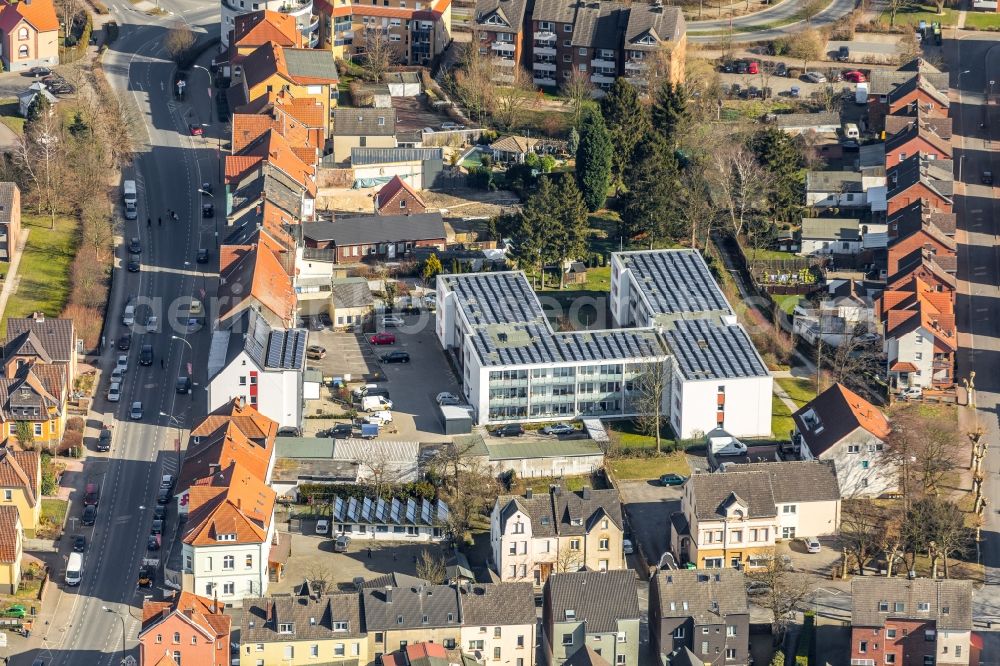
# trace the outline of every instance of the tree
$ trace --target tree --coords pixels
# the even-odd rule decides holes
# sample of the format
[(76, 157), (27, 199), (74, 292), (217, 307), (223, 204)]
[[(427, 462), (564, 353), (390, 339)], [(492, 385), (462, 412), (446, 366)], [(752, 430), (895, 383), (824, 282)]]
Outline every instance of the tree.
[(551, 227), (547, 238), (550, 249), (548, 253), (556, 260), (559, 267), (560, 282), (559, 288), (564, 289), (565, 271), (563, 267), (568, 260), (578, 257), (584, 250), (587, 231), (587, 210), (581, 193), (572, 177), (568, 175), (562, 175), (556, 178), (555, 195), (558, 206), (555, 212), (555, 224)]
[[(858, 323), (842, 334), (840, 344), (835, 347), (825, 346), (830, 352), (821, 359), (829, 371), (832, 381), (844, 384), (860, 383), (864, 384), (865, 378), (875, 376), (881, 365), (881, 344), (878, 337), (871, 333), (867, 324)], [(829, 329), (824, 324), (824, 317), (821, 312), (819, 326), (821, 333)]]
[(852, 556), (857, 566), (857, 574), (863, 576), (865, 568), (869, 561), (878, 554), (881, 543), (880, 537), (883, 526), (881, 509), (876, 505), (868, 500), (856, 499), (844, 499), (842, 505), (841, 537), (847, 552)]
[(512, 81), (496, 85), (492, 98), (491, 114), (495, 122), (506, 131), (512, 129), (520, 118), (534, 91), (531, 77), (523, 67), (514, 67)]
[(719, 203), (729, 220), (731, 233), (738, 237), (742, 235), (748, 222), (767, 202), (767, 198), (772, 186), (772, 177), (769, 171), (762, 167), (753, 153), (738, 143), (733, 143), (728, 146), (720, 147), (709, 156), (711, 177)]
[(612, 176), (617, 187), (621, 187), (624, 183), (625, 174), (632, 164), (638, 142), (645, 136), (649, 127), (649, 116), (639, 97), (638, 90), (624, 78), (618, 77), (600, 103), (602, 113), (614, 150), (612, 156)]
[(34, 428), (32, 422), (21, 420), (15, 421), (15, 436), (20, 447), (25, 450), (30, 450), (34, 448)]
[(655, 438), (657, 454), (662, 454), (661, 432), (668, 416), (663, 405), (665, 391), (669, 385), (669, 381), (663, 362), (651, 361), (642, 366), (641, 370), (634, 380), (634, 387), (638, 394), (636, 401), (636, 410), (639, 415), (637, 419), (637, 425), (642, 433)]
[(564, 80), (560, 88), (561, 94), (567, 98), (570, 107), (571, 127), (579, 126), (583, 110), (588, 101), (592, 99), (595, 88), (588, 73), (581, 72), (577, 69), (573, 69), (569, 77)]
[(522, 269), (536, 265), (542, 288), (544, 288), (544, 264), (553, 258), (551, 251), (552, 247), (548, 240), (548, 235), (556, 225), (555, 212), (559, 209), (560, 203), (557, 198), (556, 189), (551, 178), (542, 178), (536, 191), (529, 198), (523, 207), (512, 232), (513, 250), (512, 255)]
[(443, 447), (428, 465), (429, 476), (437, 481), (440, 498), (445, 500), (449, 508), (449, 516), (446, 524), (442, 526), (455, 541), (464, 540), (474, 519), (482, 518), (485, 510), (490, 507), (502, 491), (494, 470), (482, 462), (480, 457), (470, 455), (471, 445), (450, 444)]
[(943, 498), (928, 496), (914, 503), (906, 515), (905, 528), (907, 536), (907, 544), (912, 552), (926, 552), (930, 560), (932, 578), (937, 578), (939, 564), (943, 562), (945, 579), (949, 576), (949, 557), (966, 549), (971, 541), (971, 531), (965, 525), (965, 515), (957, 505)]
[(905, 406), (894, 411), (891, 418), (892, 426), (882, 457), (899, 468), (901, 493), (906, 507), (910, 506), (911, 501), (921, 494), (936, 495), (942, 482), (956, 469), (955, 450), (960, 436), (956, 425), (949, 420), (923, 416), (917, 407)]
[(607, 194), (610, 178), (612, 156), (613, 148), (604, 121), (600, 113), (593, 109), (587, 109), (582, 120), (579, 146), (576, 156), (576, 174), (579, 187), (588, 210), (593, 212), (603, 207)]
[(398, 285), (394, 279), (387, 277), (383, 279), (384, 299), (386, 308), (391, 312), (393, 310), (398, 290)]
[(377, 83), (381, 83), (387, 71), (400, 60), (400, 50), (397, 43), (391, 42), (388, 34), (377, 28), (364, 28), (363, 33), (363, 41), (362, 68), (366, 78)]
[(677, 136), (680, 129), (689, 117), (687, 109), (687, 98), (683, 85), (665, 81), (657, 88), (655, 98), (651, 109), (652, 125), (654, 130), (662, 135), (672, 149), (677, 147)]
[(455, 71), (454, 78), (456, 91), (460, 100), (467, 109), (471, 117), (475, 118), (482, 124), (486, 115), (492, 107), (492, 97), (495, 92), (497, 71), (493, 57), (479, 52), (478, 44), (468, 44), (463, 50), (460, 57), (461, 68)]
[(770, 181), (771, 187), (768, 199), (768, 214), (773, 219), (779, 219), (787, 223), (801, 219), (801, 203), (804, 199), (804, 185), (801, 175), (802, 158), (794, 140), (781, 130), (770, 127), (756, 132), (748, 139), (748, 146), (753, 152), (759, 163), (771, 173)]
[(559, 549), (555, 562), (553, 564), (554, 573), (565, 573), (579, 571), (584, 567), (584, 561), (580, 550), (573, 550), (568, 547)]
[(424, 549), (421, 553), (416, 565), (416, 577), (426, 580), (435, 585), (443, 585), (446, 581), (446, 568), (444, 558), (434, 556), (429, 550)]
[(312, 592), (321, 595), (333, 591), (336, 584), (337, 578), (329, 567), (319, 564), (314, 563), (307, 568), (305, 579), (306, 583)]
[(576, 127), (571, 127), (568, 134), (567, 141), (567, 151), (571, 154), (575, 155), (579, 146), (580, 137)]
[(443, 271), (443, 266), (435, 253), (431, 253), (425, 261), (421, 271), (421, 275), (425, 283), (428, 283), (435, 279), (437, 275)]
[(825, 44), (825, 40), (817, 29), (808, 29), (800, 32), (790, 38), (788, 46), (788, 52), (791, 57), (803, 60), (803, 69), (808, 70), (808, 62), (811, 60), (817, 60), (822, 57)]
[[(897, 14), (902, 10), (909, 7), (915, 3), (915, 0), (887, 0), (886, 4), (890, 18), (890, 27), (894, 27)], [(938, 13), (941, 13), (940, 9)]]
[(65, 191), (63, 187), (66, 176), (65, 145), (61, 135), (60, 114), (52, 113), (43, 113), (34, 120), (26, 123), (24, 132), (15, 145), (13, 154), (15, 161), (32, 183), (39, 213), (46, 209), (50, 216), (50, 229), (55, 227), (55, 215)]
[(195, 44), (196, 37), (193, 31), (187, 26), (179, 26), (170, 29), (164, 38), (164, 48), (171, 59), (175, 62), (182, 62)]
[(638, 146), (634, 160), (634, 168), (629, 169), (628, 189), (621, 197), (622, 234), (632, 239), (645, 238), (651, 248), (655, 242), (674, 242), (687, 236), (690, 220), (682, 205), (679, 171), (676, 160), (664, 137), (656, 132), (651, 132), (649, 137)]
[(794, 619), (796, 609), (809, 595), (812, 589), (812, 583), (807, 576), (795, 572), (784, 558), (773, 555), (766, 559), (765, 566), (746, 571), (748, 580), (761, 584), (766, 590), (765, 594), (758, 598), (758, 604), (772, 612), (772, 632), (776, 639), (780, 639), (789, 623)]

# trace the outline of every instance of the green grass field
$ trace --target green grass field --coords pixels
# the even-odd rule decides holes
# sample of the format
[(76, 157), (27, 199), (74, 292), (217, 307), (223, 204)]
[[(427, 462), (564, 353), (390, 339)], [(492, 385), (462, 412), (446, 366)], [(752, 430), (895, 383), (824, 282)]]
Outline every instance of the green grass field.
[(616, 477), (620, 480), (651, 479), (659, 478), (662, 474), (673, 473), (689, 476), (691, 472), (686, 456), (681, 451), (665, 455), (653, 457), (616, 458), (608, 462)]
[(775, 394), (772, 398), (772, 432), (776, 440), (787, 440), (789, 433), (794, 427), (794, 422), (791, 417), (792, 412)]
[[(954, 26), (958, 20), (958, 11), (945, 7), (943, 15), (938, 15), (934, 5), (915, 4), (904, 8), (897, 12), (895, 19), (895, 25), (917, 25), (922, 19), (929, 25), (933, 22), (938, 22), (943, 26)], [(887, 25), (891, 22), (888, 11), (879, 14), (879, 21)]]
[(18, 98), (5, 98), (0, 100), (0, 123), (2, 123), (19, 135), (23, 134), (25, 122), (25, 118), (20, 116)]
[(1000, 14), (993, 12), (977, 12), (969, 11), (966, 16), (965, 27), (983, 30), (994, 29), (992, 30), (1000, 29)]
[(49, 228), (50, 224), (48, 217), (25, 213), (22, 217), (22, 227), (31, 231), (18, 270), (20, 281), (16, 292), (10, 296), (3, 314), (2, 328), (6, 332), (6, 319), (12, 317), (24, 317), (39, 310), (52, 318), (59, 316), (65, 307), (70, 289), (70, 266), (73, 260), (77, 243), (77, 223), (74, 219), (57, 217), (54, 230)]
[(801, 407), (812, 400), (816, 397), (815, 386), (815, 381), (811, 379), (785, 378), (779, 378), (775, 380), (781, 388), (785, 390), (793, 401)]

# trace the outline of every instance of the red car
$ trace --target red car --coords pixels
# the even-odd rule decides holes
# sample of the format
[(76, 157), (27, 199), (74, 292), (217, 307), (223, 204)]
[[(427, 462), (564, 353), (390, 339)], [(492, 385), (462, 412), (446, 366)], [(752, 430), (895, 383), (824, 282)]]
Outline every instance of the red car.
[(848, 82), (859, 83), (863, 83), (867, 81), (866, 77), (862, 72), (855, 70), (851, 70), (843, 72), (843, 79)]
[(394, 334), (389, 332), (378, 332), (370, 338), (370, 343), (373, 345), (388, 345), (395, 344), (396, 339)]
[(750, 61), (748, 64), (748, 74), (759, 74), (759, 63), (756, 61)]
[(192, 136), (203, 136), (204, 130), (201, 126), (197, 125), (190, 125), (189, 128)]

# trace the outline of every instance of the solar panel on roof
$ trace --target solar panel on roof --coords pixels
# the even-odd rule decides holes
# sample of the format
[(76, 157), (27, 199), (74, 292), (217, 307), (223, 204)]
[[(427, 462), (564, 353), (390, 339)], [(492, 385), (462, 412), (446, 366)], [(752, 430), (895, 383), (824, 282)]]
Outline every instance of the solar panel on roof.
[(424, 524), (430, 524), (431, 520), (431, 504), (428, 499), (424, 498), (421, 504), (421, 522)]
[(373, 505), (371, 498), (365, 496), (363, 503), (361, 514), (361, 517), (364, 522), (371, 522), (372, 519)]
[(437, 520), (440, 524), (446, 522), (450, 514), (447, 504), (441, 500), (437, 500)]
[(393, 524), (400, 524), (400, 514), (401, 506), (399, 500), (394, 497), (391, 501), (391, 506), (389, 514), (389, 521)]
[(413, 498), (409, 498), (407, 502), (406, 511), (406, 515), (405, 519), (406, 523), (411, 524), (415, 524), (416, 520), (416, 503)]
[(334, 501), (334, 505), (332, 513), (334, 520), (339, 522), (343, 522), (343, 517), (344, 503), (343, 498), (337, 496)]

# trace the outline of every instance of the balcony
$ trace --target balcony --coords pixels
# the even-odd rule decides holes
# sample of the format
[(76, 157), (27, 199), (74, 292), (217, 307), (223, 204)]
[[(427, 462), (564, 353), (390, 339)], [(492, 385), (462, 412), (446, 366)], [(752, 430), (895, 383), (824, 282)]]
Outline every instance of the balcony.
[(555, 33), (548, 31), (538, 31), (533, 34), (533, 37), (536, 42), (545, 42), (547, 43), (556, 41), (557, 37)]
[(533, 83), (538, 86), (549, 87), (557, 87), (557, 82), (555, 78), (548, 78), (544, 77), (534, 76), (533, 79)]
[(312, 15), (309, 20), (307, 24), (302, 27), (301, 31), (304, 36), (308, 38), (311, 35), (317, 32), (319, 26), (320, 20), (319, 15)]
[(597, 85), (604, 84), (610, 84), (614, 83), (614, 74), (609, 74), (593, 73), (590, 78), (591, 82)]
[(556, 55), (556, 48), (553, 46), (544, 45), (544, 44), (535, 43), (533, 46), (533, 53), (537, 55), (554, 56)]
[(604, 69), (615, 70), (617, 66), (614, 60), (599, 59), (595, 59), (590, 62), (592, 68), (597, 70)]
[(515, 44), (512, 43), (496, 41), (492, 43), (492, 47), (493, 51), (499, 52), (506, 53), (513, 55), (516, 49)]
[(625, 67), (626, 71), (632, 70), (633, 71), (640, 71), (645, 70), (647, 65), (644, 61), (640, 60), (630, 60), (625, 63)]
[(295, 17), (298, 23), (303, 26), (309, 22), (309, 17), (312, 17), (313, 4), (311, 0), (300, 1), (296, 0), (288, 2), (284, 2), (278, 7), (277, 11)]
[(555, 62), (536, 62), (532, 64), (533, 71), (538, 72), (555, 72), (557, 67)]

